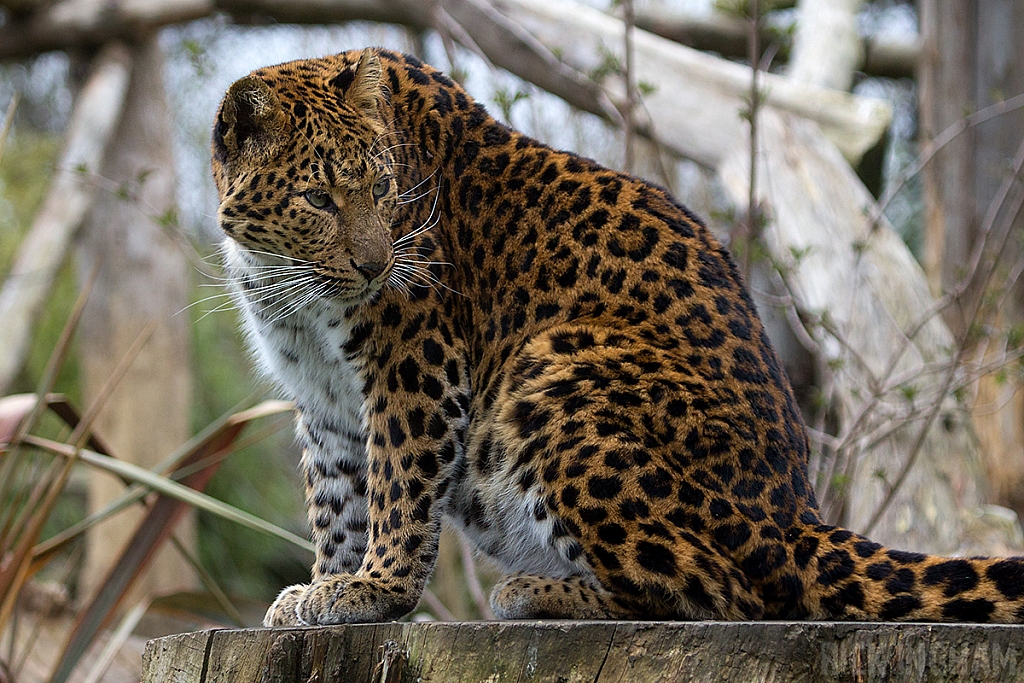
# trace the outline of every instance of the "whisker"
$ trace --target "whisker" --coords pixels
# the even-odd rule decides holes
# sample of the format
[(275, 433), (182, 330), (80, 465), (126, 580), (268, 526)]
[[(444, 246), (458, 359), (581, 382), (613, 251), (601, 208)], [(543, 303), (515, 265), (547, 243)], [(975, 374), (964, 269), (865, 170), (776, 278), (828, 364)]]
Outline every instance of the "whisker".
[(408, 234), (395, 241), (395, 246), (399, 246), (432, 228), (440, 219), (440, 211), (434, 219), (434, 217), (438, 202), (441, 192), (436, 192), (430, 211), (427, 218), (421, 226)]
[(408, 296), (411, 292), (409, 285), (409, 276), (406, 274), (396, 270), (393, 270), (389, 276), (388, 283), (396, 289), (402, 292)]
[(312, 262), (306, 263), (287, 264), (265, 265), (251, 265), (247, 264), (243, 267), (246, 271), (255, 270), (278, 270), (282, 271), (304, 269), (310, 269), (312, 266)]
[(395, 204), (402, 205), (409, 204), (420, 200), (427, 196), (432, 192), (434, 192), (439, 188), (433, 187), (416, 196), (406, 199), (402, 199), (403, 195), (399, 195), (400, 200)]
[(292, 301), (277, 313), (268, 323), (269, 325), (292, 315), (329, 292), (331, 287), (330, 283), (318, 282), (315, 287)]
[(394, 243), (397, 245), (403, 245), (404, 242), (414, 239), (434, 228), (440, 222), (440, 215), (438, 215), (435, 220), (428, 223), (425, 223), (399, 240)]
[(401, 263), (403, 264), (396, 264), (394, 268), (399, 269), (413, 277), (425, 278), (426, 282), (424, 285), (433, 288), (434, 285), (460, 296), (467, 296), (443, 283), (440, 279), (427, 269), (417, 266)]
[(187, 305), (175, 313), (174, 317), (194, 307), (212, 300), (228, 297), (229, 298), (233, 297), (233, 292), (222, 292), (220, 293), (202, 298)]
[(437, 171), (436, 167), (434, 171), (433, 171), (425, 177), (418, 183), (412, 187), (398, 195), (401, 198), (406, 196), (414, 192), (421, 186), (432, 178)]
[(258, 304), (273, 298), (285, 299), (293, 293), (300, 292), (305, 288), (317, 282), (311, 278), (298, 278), (300, 279), (289, 281), (285, 281), (253, 290), (254, 294), (259, 295), (254, 298), (250, 296), (243, 295), (248, 303), (253, 304)]
[(407, 245), (393, 251), (396, 260), (412, 257), (428, 257), (433, 253), (434, 249), (425, 245)]
[(197, 323), (203, 320), (207, 317), (216, 313), (231, 310), (237, 308), (237, 302), (233, 299), (230, 300), (204, 312), (195, 322)]
[[(205, 273), (206, 278), (216, 283), (233, 283), (241, 280), (256, 281), (262, 281), (291, 276), (313, 271), (309, 266), (282, 266), (280, 267), (262, 267), (246, 268), (244, 272), (233, 275), (228, 275), (223, 277)], [(220, 286), (217, 284), (203, 283), (199, 286)], [(260, 271), (254, 273), (248, 272), (252, 270)]]
[(372, 155), (371, 159), (376, 160), (382, 156), (393, 150), (405, 147), (412, 147), (416, 146), (416, 143), (396, 143), (389, 146)]
[(313, 265), (315, 262), (307, 260), (276, 253), (258, 250), (240, 248), (239, 252), (243, 254), (253, 254), (278, 258), (298, 263)]
[(402, 259), (402, 263), (418, 265), (423, 266), (438, 265), (447, 266), (453, 266), (452, 262), (442, 261), (425, 261), (406, 257)]
[(407, 242), (427, 232), (440, 223), (441, 215), (439, 211), (437, 215), (433, 220), (430, 220), (430, 216), (428, 216), (428, 222), (426, 222), (408, 234), (395, 241), (394, 246), (402, 246)]
[(392, 125), (397, 118), (397, 116), (391, 119), (387, 125), (388, 130), (386, 130), (382, 133), (378, 134), (371, 144), (369, 148), (371, 150), (379, 144), (384, 138), (398, 135), (398, 131), (393, 129)]

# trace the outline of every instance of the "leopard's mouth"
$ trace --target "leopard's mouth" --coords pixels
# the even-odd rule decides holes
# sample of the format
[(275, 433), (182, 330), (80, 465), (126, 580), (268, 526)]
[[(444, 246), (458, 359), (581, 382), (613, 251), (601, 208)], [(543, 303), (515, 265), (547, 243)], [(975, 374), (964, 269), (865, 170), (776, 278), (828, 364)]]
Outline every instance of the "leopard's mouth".
[(316, 278), (327, 286), (322, 298), (349, 305), (362, 303), (370, 299), (386, 285), (391, 272), (392, 264), (388, 263), (377, 272), (369, 271), (372, 277), (367, 277), (366, 269), (361, 269), (353, 266), (354, 277), (339, 277), (330, 273), (315, 271)]

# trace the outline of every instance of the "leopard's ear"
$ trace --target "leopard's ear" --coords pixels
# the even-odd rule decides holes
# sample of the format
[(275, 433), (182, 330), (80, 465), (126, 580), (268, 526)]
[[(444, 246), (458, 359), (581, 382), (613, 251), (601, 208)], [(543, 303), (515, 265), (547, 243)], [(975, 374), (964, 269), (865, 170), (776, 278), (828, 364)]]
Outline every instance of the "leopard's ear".
[(383, 98), (382, 83), (383, 71), (379, 55), (371, 49), (364, 50), (356, 67), (352, 82), (345, 92), (345, 101), (353, 108), (367, 116), (375, 118), (378, 116), (378, 105)]
[(241, 160), (250, 160), (260, 163), (269, 160), (276, 152), (283, 140), (287, 118), (281, 107), (278, 97), (266, 82), (257, 76), (249, 75), (235, 82), (226, 93), (217, 116), (213, 136), (212, 152), (214, 160), (222, 164), (228, 164)]

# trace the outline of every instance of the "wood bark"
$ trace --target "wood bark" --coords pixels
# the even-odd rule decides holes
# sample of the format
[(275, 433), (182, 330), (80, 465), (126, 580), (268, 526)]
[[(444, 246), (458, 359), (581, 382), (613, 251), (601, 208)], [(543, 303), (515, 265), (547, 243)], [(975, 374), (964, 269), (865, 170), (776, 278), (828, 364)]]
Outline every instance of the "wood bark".
[[(982, 380), (976, 405), (975, 419), (985, 455), (993, 501), (1012, 508), (1024, 516), (1024, 396), (1016, 382), (1001, 382), (991, 375)], [(978, 107), (987, 106), (1005, 95), (1024, 93), (1024, 72), (1020, 55), (1024, 54), (1024, 4), (1010, 0), (998, 1), (979, 4), (975, 98)], [(1024, 140), (1024, 112), (1018, 111), (977, 127), (975, 139), (975, 217), (984, 216), (997, 194), (1014, 151)], [(1024, 323), (1024, 287), (1016, 285), (998, 322), (1003, 330)], [(1019, 240), (1015, 240), (1001, 255), (1002, 262), (1010, 268), (1024, 256)], [(1012, 234), (1019, 235), (1024, 231), (1024, 216), (1018, 216), (1010, 228)]]
[(14, 263), (0, 291), (0, 395), (8, 392), (27, 356), (33, 327), (52, 289), (57, 274), (64, 261), (73, 237), (91, 206), (96, 186), (88, 175), (97, 171), (119, 119), (128, 86), (131, 63), (128, 51), (124, 47), (110, 46), (98, 56), (73, 108), (63, 149), (58, 159), (56, 171), (45, 199), (18, 251)]
[[(125, 35), (129, 22), (138, 25), (144, 19), (152, 29), (164, 23), (199, 18), (219, 10), (243, 21), (271, 18), (278, 22), (325, 23), (359, 20), (406, 24), (418, 28), (430, 27), (431, 21), (423, 3), (418, 9), (399, 0), (180, 0), (170, 2), (108, 3), (103, 21), (95, 14), (99, 6), (92, 0), (63, 0), (54, 4), (43, 0), (8, 0), (0, 3), (15, 12), (17, 27), (0, 27), (0, 55), (7, 57), (23, 56), (47, 49), (57, 49), (63, 44), (96, 44), (102, 40)], [(700, 15), (684, 6), (647, 3), (636, 11), (638, 27), (695, 49), (716, 52), (730, 58), (746, 57), (748, 23), (720, 11)], [(856, 66), (870, 75), (899, 78), (914, 76), (920, 49), (919, 40), (869, 34), (863, 37), (863, 61)], [(783, 36), (780, 51), (783, 56), (791, 49), (787, 37)], [(773, 37), (766, 32), (762, 44), (767, 45)]]
[(248, 683), (253, 682), (348, 683), (355, 680), (388, 683), (488, 681), (494, 683), (540, 681), (667, 683), (765, 683), (835, 681), (918, 681), (924, 683), (1010, 683), (1024, 681), (1024, 629), (1019, 626), (988, 626), (921, 624), (815, 623), (544, 622), (392, 623), (310, 629), (211, 631), (172, 636), (148, 642), (144, 658), (142, 683)]
[[(920, 3), (922, 32), (925, 41), (924, 56), (919, 76), (920, 92), (920, 133), (922, 142), (927, 142), (974, 109), (973, 85), (974, 81), (976, 2), (972, 0), (924, 0)], [(973, 155), (975, 129), (968, 129), (948, 144), (922, 172), (925, 202), (925, 266), (933, 292), (947, 291), (961, 282), (963, 265), (968, 263), (978, 228), (975, 218)], [(962, 306), (947, 312), (947, 320), (959, 337), (964, 335), (966, 322)]]
[[(83, 314), (79, 332), (83, 395), (91, 405), (140, 333), (155, 321), (155, 330), (101, 411), (95, 429), (120, 457), (150, 469), (191, 436), (190, 411), (189, 317), (177, 314), (188, 305), (189, 266), (165, 222), (176, 203), (169, 113), (162, 79), (163, 59), (155, 36), (133, 49), (134, 60), (126, 109), (100, 174), (110, 186), (98, 199), (83, 230), (78, 257), (82, 279), (97, 271), (96, 286)], [(89, 539), (84, 580), (87, 589), (96, 585), (132, 531), (143, 511), (132, 509), (97, 527)], [(138, 585), (129, 605), (146, 596), (193, 588), (195, 583), (191, 567), (169, 547), (162, 550)], [(97, 511), (123, 491), (123, 482), (97, 471), (90, 483), (90, 507)], [(179, 535), (188, 547), (192, 535), (188, 522), (179, 525)]]
[[(622, 21), (572, 0), (505, 0), (493, 4), (484, 0), (441, 0), (440, 5), (460, 25), (492, 62), (592, 113), (615, 118), (607, 98), (588, 77), (600, 64), (605, 50), (617, 55), (621, 63)], [(219, 9), (289, 21), (325, 22), (366, 19), (406, 24), (420, 28), (432, 28), (436, 21), (430, 5), (416, 0), (395, 0), (374, 3), (361, 0), (257, 0), (248, 3), (237, 0), (190, 0), (95, 3), (90, 0), (63, 0), (47, 12), (0, 27), (0, 59), (35, 51), (90, 45), (109, 37), (209, 14)], [(656, 87), (643, 103), (651, 118), (646, 132), (677, 153), (710, 167), (715, 167), (742, 131), (743, 122), (736, 117), (749, 93), (750, 71), (738, 64), (693, 50), (641, 30), (636, 33), (637, 78)], [(764, 81), (768, 99), (775, 106), (814, 119), (850, 160), (854, 162), (877, 142), (888, 126), (892, 114), (886, 102), (796, 83), (771, 75)]]

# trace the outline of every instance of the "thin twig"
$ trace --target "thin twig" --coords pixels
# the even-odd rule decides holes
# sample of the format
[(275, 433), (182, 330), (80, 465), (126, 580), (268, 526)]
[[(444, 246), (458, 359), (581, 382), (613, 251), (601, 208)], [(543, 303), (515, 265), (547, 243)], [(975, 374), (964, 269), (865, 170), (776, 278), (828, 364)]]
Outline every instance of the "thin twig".
[(952, 124), (926, 144), (914, 163), (903, 169), (885, 191), (873, 210), (870, 222), (871, 230), (877, 229), (884, 211), (907, 182), (921, 171), (935, 156), (938, 152), (967, 130), (997, 117), (1024, 107), (1024, 93), (1023, 93), (984, 108)]
[(9, 104), (2, 125), (0, 125), (0, 159), (2, 159), (6, 143), (10, 130), (12, 129), (14, 117), (20, 98), (20, 92), (15, 91)]
[(461, 554), (463, 569), (470, 594), (482, 618), (489, 620), (495, 620), (496, 618), (484, 593), (477, 571), (473, 550), (466, 538), (460, 536)]
[[(875, 408), (879, 399), (890, 387), (889, 381), (897, 365), (918, 334), (936, 317), (952, 305), (959, 303), (967, 293), (972, 277), (976, 272), (990, 234), (995, 215), (991, 204), (970, 259), (970, 266), (965, 270), (967, 274), (957, 285), (938, 300), (905, 332), (899, 346), (890, 357), (889, 364), (878, 380), (884, 384), (861, 409), (850, 425), (847, 435), (856, 435), (861, 423)], [(1013, 110), (1024, 107), (1024, 94), (981, 110), (949, 127), (934, 139), (919, 157), (917, 162), (907, 169), (896, 182), (892, 184), (874, 210), (872, 229), (878, 221), (881, 213), (907, 179), (918, 172), (946, 145), (967, 129)], [(1013, 173), (1002, 185), (994, 205), (1001, 205), (1012, 181), (1020, 172), (1022, 146), (1018, 151)], [(1004, 234), (1001, 244), (1006, 243)]]
[(748, 34), (748, 57), (751, 69), (750, 105), (749, 114), (750, 134), (748, 200), (746, 223), (746, 240), (743, 253), (743, 272), (749, 276), (752, 256), (752, 247), (760, 232), (760, 208), (757, 199), (758, 119), (761, 103), (761, 97), (759, 87), (760, 61), (760, 0), (750, 0), (750, 26)]
[(636, 158), (636, 130), (635, 117), (638, 98), (636, 89), (634, 36), (635, 28), (635, 10), (633, 0), (620, 0), (623, 10), (624, 36), (624, 55), (625, 100), (623, 106), (624, 152), (624, 169), (626, 173), (631, 174), (635, 173)]
[(455, 616), (444, 604), (429, 588), (425, 588), (422, 594), (421, 600), (435, 615), (441, 621), (459, 621)]

